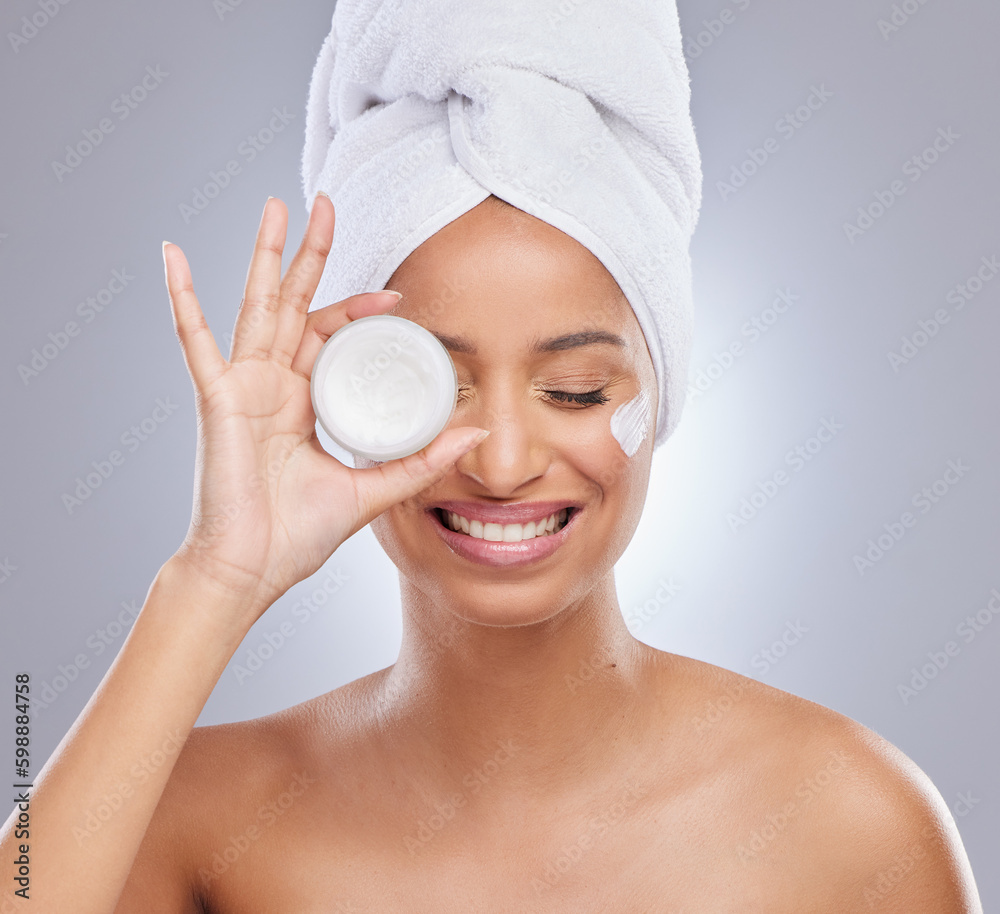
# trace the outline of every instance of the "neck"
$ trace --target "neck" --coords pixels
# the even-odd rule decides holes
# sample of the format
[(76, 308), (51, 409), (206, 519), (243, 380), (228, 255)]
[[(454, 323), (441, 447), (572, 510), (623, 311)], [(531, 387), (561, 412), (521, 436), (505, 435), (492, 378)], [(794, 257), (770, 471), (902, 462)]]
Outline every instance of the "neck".
[(402, 580), (403, 636), (399, 657), (382, 682), (380, 703), (393, 740), (401, 739), (400, 751), (420, 753), (431, 769), (460, 785), (468, 774), (483, 768), (503, 770), (503, 783), (518, 793), (551, 793), (567, 780), (599, 776), (621, 758), (621, 738), (634, 743), (649, 718), (649, 690), (655, 689), (648, 650), (629, 633), (617, 602), (612, 572), (592, 591), (545, 622), (503, 627), (466, 621)]

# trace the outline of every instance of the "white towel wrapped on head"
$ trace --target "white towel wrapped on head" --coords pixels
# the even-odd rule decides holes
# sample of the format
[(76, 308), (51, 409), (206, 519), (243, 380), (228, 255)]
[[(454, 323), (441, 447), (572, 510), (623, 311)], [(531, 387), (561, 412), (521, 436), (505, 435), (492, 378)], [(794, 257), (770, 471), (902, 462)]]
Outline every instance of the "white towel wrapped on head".
[(381, 289), (402, 261), (430, 236), (492, 194), (563, 231), (589, 249), (614, 277), (636, 314), (650, 350), (660, 392), (655, 445), (662, 444), (677, 425), (685, 399), (692, 330), (690, 242), (701, 204), (701, 164), (690, 113), (690, 91), (675, 0), (339, 0), (311, 78), (301, 176), (308, 208), (319, 189), (330, 195), (338, 212), (334, 244), (315, 299), (324, 305), (360, 292)]

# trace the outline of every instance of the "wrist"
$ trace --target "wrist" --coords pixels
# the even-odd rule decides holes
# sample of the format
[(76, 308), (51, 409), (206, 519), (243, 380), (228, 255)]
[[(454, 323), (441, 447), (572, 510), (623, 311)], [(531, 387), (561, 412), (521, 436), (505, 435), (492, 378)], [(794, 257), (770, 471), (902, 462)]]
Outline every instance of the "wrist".
[(262, 583), (248, 579), (241, 580), (235, 575), (223, 577), (207, 567), (204, 563), (178, 551), (162, 565), (152, 586), (171, 608), (171, 613), (187, 613), (203, 619), (226, 635), (237, 638), (235, 648), (252, 626), (273, 602), (274, 598), (265, 595)]

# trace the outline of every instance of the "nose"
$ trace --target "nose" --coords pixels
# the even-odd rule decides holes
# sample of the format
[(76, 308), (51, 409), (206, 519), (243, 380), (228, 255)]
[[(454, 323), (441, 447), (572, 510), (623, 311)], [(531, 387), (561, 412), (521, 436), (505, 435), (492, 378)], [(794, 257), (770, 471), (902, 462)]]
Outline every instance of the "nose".
[(546, 437), (542, 416), (537, 413), (538, 407), (527, 400), (522, 391), (517, 398), (511, 394), (489, 396), (482, 394), (476, 404), (463, 408), (455, 420), (455, 425), (475, 425), (490, 431), (490, 435), (476, 447), (462, 456), (454, 465), (457, 471), (475, 481), (490, 495), (500, 498), (516, 496), (528, 484), (544, 475), (551, 461), (551, 446)]

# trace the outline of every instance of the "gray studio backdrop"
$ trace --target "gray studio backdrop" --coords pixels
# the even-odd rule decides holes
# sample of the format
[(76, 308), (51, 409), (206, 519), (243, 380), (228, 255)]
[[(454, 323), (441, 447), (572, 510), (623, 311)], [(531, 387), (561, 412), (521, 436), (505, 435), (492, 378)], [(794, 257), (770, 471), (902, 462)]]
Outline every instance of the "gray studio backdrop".
[[(731, 668), (845, 713), (890, 739), (928, 772), (953, 810), (970, 855), (987, 911), (1000, 905), (997, 756), (1000, 631), (998, 364), (998, 35), (1000, 6), (983, 0), (849, 0), (835, 4), (770, 0), (682, 0), (681, 9), (705, 179), (704, 208), (693, 246), (697, 321), (689, 404), (676, 436), (657, 454), (645, 515), (617, 571), (621, 606), (635, 635), (654, 646)], [(3, 9), (3, 206), (0, 212), (2, 443), (2, 679), (29, 670), (34, 687), (33, 754), (39, 768), (82, 709), (115, 656), (158, 568), (181, 543), (190, 515), (196, 434), (192, 389), (174, 333), (163, 278), (161, 240), (180, 243), (191, 262), (197, 293), (225, 353), (261, 211), (268, 194), (290, 205), (288, 264), (307, 220), (298, 175), (308, 80), (333, 10), (328, 0), (290, 5), (258, 0), (188, 0), (156, 5), (11, 0)], [(394, 662), (401, 635), (395, 570), (366, 527), (266, 613), (238, 651), (199, 719), (202, 725), (256, 717), (307, 699)], [(12, 746), (11, 711), (5, 711), (0, 746)]]

